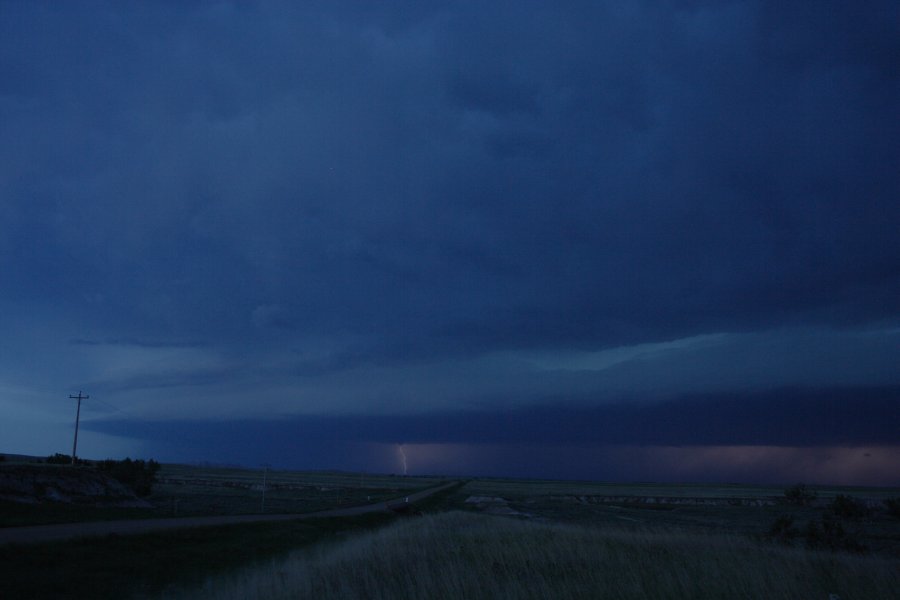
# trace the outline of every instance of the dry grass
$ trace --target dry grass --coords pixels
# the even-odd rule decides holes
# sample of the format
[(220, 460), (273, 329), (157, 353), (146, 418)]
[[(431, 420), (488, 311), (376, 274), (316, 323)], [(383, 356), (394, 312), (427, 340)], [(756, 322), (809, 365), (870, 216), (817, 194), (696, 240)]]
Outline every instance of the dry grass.
[(291, 555), (286, 559), (241, 571), (225, 579), (219, 578), (174, 597), (227, 599), (330, 598), (392, 599), (397, 598), (493, 598), (609, 598), (624, 599), (703, 598), (826, 599), (836, 593), (843, 600), (900, 598), (900, 564), (885, 558), (827, 554), (773, 546), (727, 535), (648, 530), (635, 532), (612, 528), (583, 528), (567, 525), (528, 522), (457, 512), (404, 520), (387, 528)]

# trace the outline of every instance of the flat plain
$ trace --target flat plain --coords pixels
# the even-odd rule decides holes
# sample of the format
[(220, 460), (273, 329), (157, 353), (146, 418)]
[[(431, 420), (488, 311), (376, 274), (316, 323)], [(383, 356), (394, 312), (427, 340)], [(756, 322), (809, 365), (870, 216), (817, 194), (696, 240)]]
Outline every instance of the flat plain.
[[(471, 480), (447, 502), (458, 508), (496, 514), (518, 514), (522, 519), (534, 518), (583, 526), (616, 525), (631, 527), (652, 527), (703, 532), (735, 533), (759, 538), (768, 535), (776, 519), (786, 517), (802, 528), (829, 515), (828, 507), (839, 497), (851, 498), (871, 509), (866, 517), (845, 520), (843, 526), (872, 550), (900, 557), (900, 519), (888, 515), (884, 502), (900, 496), (900, 488), (879, 488), (852, 486), (807, 486), (812, 497), (808, 503), (798, 504), (787, 501), (785, 491), (789, 486), (732, 484), (611, 484), (596, 482), (580, 482), (498, 479), (484, 478)], [(478, 497), (500, 499), (493, 502), (465, 502)]]
[[(809, 486), (803, 502), (790, 502), (783, 486), (619, 484), (535, 480), (473, 479), (446, 495), (429, 515), (390, 522), (376, 530), (299, 549), (282, 558), (206, 578), (202, 584), (170, 590), (164, 597), (185, 599), (304, 598), (595, 598), (636, 599), (806, 598), (883, 599), (900, 598), (900, 517), (890, 514), (883, 501), (898, 497), (899, 489), (828, 486)], [(834, 507), (842, 498), (865, 514), (840, 516)], [(778, 538), (772, 534), (774, 524), (794, 522), (794, 535)], [(809, 538), (810, 530), (821, 532), (819, 538)]]
[(169, 516), (269, 513), (304, 513), (389, 500), (402, 494), (415, 492), (440, 484), (447, 479), (432, 477), (419, 477), (327, 471), (302, 471), (247, 469), (236, 467), (197, 466), (163, 464), (153, 491), (148, 500)]
[[(348, 518), (249, 524), (74, 540), (65, 544), (0, 545), (0, 575), (11, 598), (246, 597), (435, 597), (541, 597), (580, 598), (605, 597), (712, 598), (721, 593), (740, 598), (787, 598), (802, 597), (887, 598), (900, 587), (900, 519), (886, 511), (885, 499), (900, 498), (900, 489), (809, 486), (810, 501), (802, 504), (787, 503), (783, 486), (614, 483), (472, 478), (403, 514), (384, 513)], [(0, 504), (4, 525), (121, 518), (268, 513), (301, 513), (397, 498), (448, 481), (443, 478), (331, 472), (299, 472), (212, 466), (163, 465), (150, 500), (154, 508), (130, 509)], [(840, 520), (842, 531), (864, 551), (809, 546), (804, 532), (828, 521), (832, 505), (838, 497), (852, 498), (867, 509), (864, 515)], [(775, 541), (770, 533), (778, 519), (790, 521), (796, 535)], [(360, 579), (341, 577), (340, 573), (363, 573)]]

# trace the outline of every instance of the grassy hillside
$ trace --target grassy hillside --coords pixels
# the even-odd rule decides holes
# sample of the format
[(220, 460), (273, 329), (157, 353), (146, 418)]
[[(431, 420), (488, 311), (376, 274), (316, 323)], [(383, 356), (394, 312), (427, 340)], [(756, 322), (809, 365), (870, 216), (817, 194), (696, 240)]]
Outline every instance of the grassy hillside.
[(608, 598), (627, 599), (668, 598), (715, 599), (762, 598), (771, 599), (826, 598), (835, 593), (843, 600), (899, 597), (900, 573), (898, 561), (882, 557), (822, 553), (796, 548), (788, 548), (728, 535), (681, 531), (583, 527), (515, 520), (461, 512), (451, 512), (397, 522), (387, 528), (293, 554), (288, 558), (208, 580), (203, 586), (174, 595), (181, 598), (255, 599), (299, 598), (557, 598)]

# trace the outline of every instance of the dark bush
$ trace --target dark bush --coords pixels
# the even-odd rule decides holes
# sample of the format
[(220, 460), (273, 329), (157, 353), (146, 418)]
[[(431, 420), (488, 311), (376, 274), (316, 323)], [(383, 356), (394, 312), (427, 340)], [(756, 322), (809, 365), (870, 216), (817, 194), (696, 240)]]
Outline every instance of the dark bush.
[(139, 496), (145, 496), (149, 495), (156, 480), (156, 475), (161, 465), (155, 461), (133, 460), (127, 458), (121, 461), (108, 459), (97, 463), (97, 468), (129, 487)]
[(889, 514), (894, 517), (900, 518), (900, 498), (890, 498), (884, 500), (884, 504)]
[(861, 519), (869, 516), (869, 509), (865, 503), (852, 497), (843, 495), (838, 495), (829, 506), (830, 511), (837, 517), (848, 519)]
[(858, 540), (856, 535), (846, 530), (842, 523), (833, 517), (827, 515), (821, 519), (821, 524), (814, 521), (809, 522), (805, 532), (806, 546), (812, 549), (861, 553), (866, 552), (866, 547)]
[[(72, 464), (72, 459), (71, 455), (61, 454), (63, 453), (56, 453), (47, 457), (45, 461), (48, 464)], [(86, 464), (85, 460), (77, 458), (75, 464)]]
[(798, 484), (784, 490), (785, 501), (789, 504), (800, 506), (808, 506), (816, 499), (816, 493), (810, 490), (803, 484)]
[(793, 517), (782, 515), (775, 520), (769, 530), (768, 536), (771, 540), (789, 545), (793, 544), (793, 541), (801, 535), (800, 530), (795, 526)]

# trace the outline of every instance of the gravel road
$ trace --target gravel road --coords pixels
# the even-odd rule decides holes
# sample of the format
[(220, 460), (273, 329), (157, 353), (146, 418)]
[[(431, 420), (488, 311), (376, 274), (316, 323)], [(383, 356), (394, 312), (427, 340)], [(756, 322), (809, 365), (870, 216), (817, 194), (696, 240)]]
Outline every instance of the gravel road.
[(214, 526), (247, 523), (294, 520), (315, 518), (352, 516), (398, 509), (422, 500), (457, 483), (453, 481), (389, 501), (359, 506), (333, 509), (311, 513), (295, 514), (268, 514), (128, 520), (96, 522), (88, 522), (35, 526), (0, 528), (0, 544), (17, 543), (36, 543), (115, 534), (126, 535), (173, 529)]

